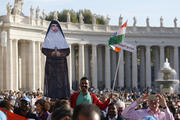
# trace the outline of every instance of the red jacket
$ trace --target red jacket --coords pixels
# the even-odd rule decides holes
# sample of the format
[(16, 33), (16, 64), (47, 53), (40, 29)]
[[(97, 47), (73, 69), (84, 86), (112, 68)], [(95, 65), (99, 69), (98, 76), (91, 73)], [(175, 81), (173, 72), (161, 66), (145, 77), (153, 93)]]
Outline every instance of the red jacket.
[[(102, 110), (107, 109), (105, 108), (109, 105), (110, 101), (110, 98), (109, 98), (103, 103), (95, 96), (97, 95), (92, 94), (94, 93), (89, 92), (92, 98), (93, 105), (94, 104), (95, 104)], [(78, 96), (80, 93), (81, 92), (75, 92), (71, 95), (70, 99), (71, 107), (74, 108), (76, 107), (76, 103)]]
[(8, 120), (28, 120), (28, 119), (22, 116), (20, 116), (16, 114), (6, 110), (2, 108), (0, 108), (0, 110), (6, 113), (7, 119)]

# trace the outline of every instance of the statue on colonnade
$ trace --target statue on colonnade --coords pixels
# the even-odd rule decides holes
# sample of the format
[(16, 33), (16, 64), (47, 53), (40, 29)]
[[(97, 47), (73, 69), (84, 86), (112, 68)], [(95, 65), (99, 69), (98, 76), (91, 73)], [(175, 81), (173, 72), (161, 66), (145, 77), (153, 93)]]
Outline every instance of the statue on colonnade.
[(174, 21), (174, 27), (177, 28), (177, 18), (175, 16)]
[(33, 18), (34, 14), (34, 7), (33, 9), (31, 5), (30, 12), (30, 18)]
[(160, 20), (160, 27), (163, 27), (163, 17), (161, 15)]
[(36, 19), (40, 18), (39, 17), (39, 11), (40, 13), (39, 5), (36, 9)]
[(83, 19), (84, 21), (84, 17), (81, 11), (79, 15), (79, 20), (80, 24), (83, 24), (84, 23)]
[(7, 15), (9, 16), (11, 14), (12, 6), (8, 1), (8, 4), (6, 5), (7, 11)]
[(123, 18), (120, 14), (119, 19), (119, 26), (121, 26), (123, 21)]
[(15, 0), (14, 5), (14, 9), (13, 7), (12, 13), (15, 15), (23, 15), (22, 11), (22, 7), (24, 3), (24, 0)]
[(58, 18), (57, 11), (54, 11), (54, 15), (53, 18), (54, 20), (58, 20)]
[(150, 26), (149, 21), (149, 17), (147, 17), (146, 20), (146, 26), (149, 27)]
[(95, 13), (92, 17), (92, 24), (95, 25), (96, 23), (96, 17)]
[(133, 26), (135, 27), (137, 23), (136, 17), (134, 15), (133, 20), (134, 21)]
[(45, 10), (43, 8), (42, 15), (42, 19), (45, 20), (46, 16)]
[(106, 25), (109, 25), (110, 19), (109, 15), (107, 15), (106, 18)]
[(67, 13), (67, 22), (71, 22), (71, 18), (69, 10)]

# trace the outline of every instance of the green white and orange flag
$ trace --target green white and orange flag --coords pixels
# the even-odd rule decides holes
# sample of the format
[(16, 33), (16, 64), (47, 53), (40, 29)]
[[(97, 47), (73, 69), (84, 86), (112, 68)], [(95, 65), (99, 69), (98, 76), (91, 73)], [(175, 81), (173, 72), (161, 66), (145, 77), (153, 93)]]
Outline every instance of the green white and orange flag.
[(119, 29), (115, 34), (114, 32), (114, 34), (111, 38), (110, 36), (109, 45), (114, 51), (119, 52), (121, 51), (121, 48), (115, 46), (116, 44), (121, 43), (122, 43), (123, 39), (124, 39), (126, 30), (127, 22), (127, 20)]
[(126, 31), (127, 21), (119, 28), (119, 30), (115, 33), (114, 34), (111, 38), (110, 36), (109, 45), (114, 51), (118, 52), (122, 51), (120, 50), (123, 49), (131, 52), (135, 52), (136, 50), (137, 49), (133, 46), (125, 42), (124, 43), (124, 39)]

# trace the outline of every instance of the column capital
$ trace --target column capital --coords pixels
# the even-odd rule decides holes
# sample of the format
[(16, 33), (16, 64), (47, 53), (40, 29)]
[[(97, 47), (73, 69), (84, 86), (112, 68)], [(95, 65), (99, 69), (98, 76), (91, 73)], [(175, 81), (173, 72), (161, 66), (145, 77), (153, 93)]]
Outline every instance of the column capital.
[(177, 48), (180, 46), (175, 45), (172, 47)]
[(38, 41), (30, 40), (30, 42), (33, 42), (34, 43)]
[(19, 41), (19, 39), (10, 39), (8, 40), (15, 41)]
[(80, 43), (77, 45), (81, 46), (85, 46), (86, 44), (84, 43)]
[(144, 47), (148, 48), (151, 48), (151, 45), (147, 45)]
[(158, 47), (162, 48), (165, 48), (165, 45), (161, 45)]
[(108, 50), (112, 49), (107, 45), (106, 44), (105, 49), (110, 49)]
[(37, 43), (42, 43), (42, 41), (34, 41)]
[(93, 46), (97, 46), (99, 44), (95, 43), (90, 44)]

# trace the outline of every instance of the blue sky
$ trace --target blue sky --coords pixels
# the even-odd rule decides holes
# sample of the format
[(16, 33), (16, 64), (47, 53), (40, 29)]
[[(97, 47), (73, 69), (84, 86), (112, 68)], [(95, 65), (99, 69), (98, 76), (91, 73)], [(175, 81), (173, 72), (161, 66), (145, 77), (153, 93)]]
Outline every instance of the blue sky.
[[(180, 0), (24, 0), (23, 11), (25, 15), (29, 16), (30, 12), (29, 10), (31, 6), (35, 9), (39, 6), (41, 10), (40, 14), (44, 8), (47, 15), (50, 11), (61, 11), (64, 9), (72, 9), (76, 11), (80, 10), (81, 9), (89, 9), (94, 14), (102, 15), (106, 17), (108, 14), (111, 19), (110, 21), (110, 25), (118, 25), (118, 21), (120, 14), (123, 16), (123, 20), (127, 20), (128, 18), (128, 26), (132, 26), (133, 22), (133, 17), (136, 16), (137, 22), (137, 26), (145, 26), (145, 21), (147, 17), (147, 15), (150, 19), (150, 25), (153, 26), (160, 26), (160, 17), (162, 16), (164, 20), (164, 26), (169, 27), (173, 27), (174, 25), (173, 21), (175, 17), (178, 19), (177, 23), (179, 28), (180, 24), (180, 13), (179, 15), (180, 7)], [(9, 1), (13, 6), (14, 0), (0, 0), (0, 15), (2, 15), (6, 14), (6, 5)]]

